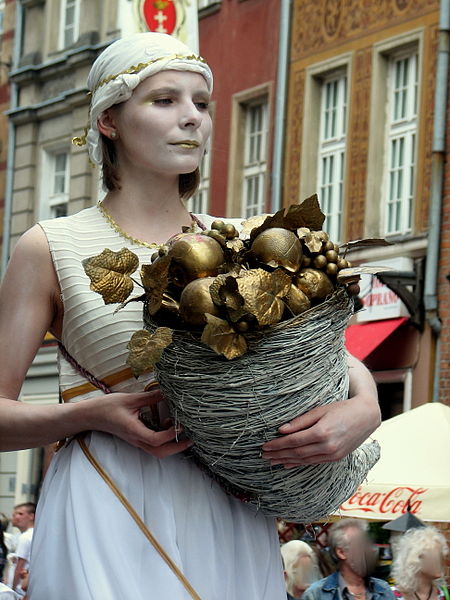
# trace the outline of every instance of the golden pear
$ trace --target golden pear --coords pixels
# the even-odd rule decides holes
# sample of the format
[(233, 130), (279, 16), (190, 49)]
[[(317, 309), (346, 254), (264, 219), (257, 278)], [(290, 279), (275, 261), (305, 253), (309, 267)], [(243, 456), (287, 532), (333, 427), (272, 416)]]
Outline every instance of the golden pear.
[(188, 324), (194, 326), (206, 325), (206, 321), (205, 312), (216, 316), (220, 316), (219, 308), (214, 304), (210, 293), (209, 288), (215, 279), (214, 276), (192, 280), (182, 291), (179, 304), (179, 313), (182, 319)]
[(310, 300), (315, 301), (323, 300), (328, 296), (333, 293), (334, 289), (333, 284), (327, 275), (321, 270), (310, 268), (305, 268), (301, 270), (296, 279), (296, 285)]
[(274, 267), (283, 267), (292, 272), (296, 272), (300, 267), (302, 260), (302, 248), (300, 240), (292, 231), (282, 228), (273, 227), (265, 230), (256, 237), (251, 247), (251, 251), (256, 258), (264, 264)]
[(170, 273), (175, 283), (182, 286), (186, 285), (191, 281), (200, 278), (217, 276), (219, 272), (220, 267), (224, 261), (224, 253), (219, 243), (214, 239), (204, 235), (192, 233), (186, 233), (175, 236), (169, 240), (169, 246), (168, 255), (172, 257), (172, 263)]
[(286, 297), (286, 303), (289, 308), (294, 315), (297, 315), (309, 309), (311, 305), (311, 303), (309, 299), (305, 293), (299, 289), (296, 285), (292, 284), (288, 293)]

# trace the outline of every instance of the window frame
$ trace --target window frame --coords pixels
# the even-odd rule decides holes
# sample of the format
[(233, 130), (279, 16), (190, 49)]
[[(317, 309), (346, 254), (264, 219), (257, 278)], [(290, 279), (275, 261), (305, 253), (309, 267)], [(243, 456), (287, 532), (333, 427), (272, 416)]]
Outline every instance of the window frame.
[(226, 216), (238, 218), (242, 216), (243, 172), (244, 157), (245, 119), (245, 106), (257, 103), (264, 99), (267, 104), (266, 154), (263, 199), (261, 203), (263, 213), (270, 211), (270, 172), (272, 161), (271, 155), (273, 130), (272, 122), (273, 114), (273, 82), (266, 82), (252, 88), (238, 92), (232, 96), (231, 129), (228, 162), (228, 178), (227, 193)]
[[(346, 229), (345, 217), (347, 208), (347, 191), (348, 179), (347, 174), (348, 164), (345, 158), (348, 148), (348, 126), (351, 121), (351, 94), (353, 63), (353, 52), (347, 52), (334, 57), (308, 66), (305, 71), (305, 78), (304, 97), (300, 168), (299, 203), (316, 192), (319, 196), (319, 201), (322, 205), (318, 187), (321, 166), (319, 159), (319, 150), (321, 139), (321, 122), (322, 88), (323, 82), (345, 73), (347, 83), (346, 122), (345, 149), (344, 153), (342, 189), (340, 224), (340, 233), (336, 242), (345, 239)], [(328, 231), (326, 221), (324, 227)]]
[[(384, 168), (382, 199), (383, 223), (381, 233), (386, 236), (408, 235), (413, 231), (414, 209), (415, 183), (417, 172), (417, 163), (418, 101), (419, 57), (417, 48), (412, 47), (391, 53), (388, 59), (387, 84), (386, 124), (384, 153), (385, 157)], [(408, 80), (406, 90), (402, 95), (406, 114), (401, 118), (396, 118), (396, 111), (395, 84), (394, 80), (398, 74), (396, 67), (406, 60), (412, 60), (407, 66), (407, 76)], [(401, 192), (392, 200), (393, 186), (397, 188), (401, 185)], [(392, 226), (394, 220), (399, 223), (397, 227)], [(411, 75), (413, 70), (413, 78), (411, 86)], [(398, 94), (397, 99), (402, 97)]]
[[(268, 148), (267, 146), (269, 129), (268, 110), (268, 100), (265, 96), (244, 104), (244, 125), (243, 148), (242, 173), (241, 201), (240, 206), (240, 217), (247, 219), (253, 216), (264, 213), (265, 208), (265, 202), (267, 171), (267, 164)], [(260, 107), (262, 108), (260, 117), (261, 123), (258, 129), (252, 130), (252, 118), (251, 111)], [(252, 182), (257, 182), (256, 198), (256, 202), (248, 203), (249, 198), (247, 192), (252, 185)], [(255, 144), (259, 146), (259, 150), (255, 150)]]
[[(317, 150), (317, 182), (316, 187), (322, 209), (326, 217), (324, 228), (337, 243), (343, 240), (343, 213), (346, 164), (348, 115), (348, 76), (346, 70), (338, 70), (328, 74), (321, 79), (321, 94), (319, 138)], [(336, 105), (330, 109), (330, 105), (326, 104), (328, 93), (332, 84), (337, 84), (336, 91)], [(331, 132), (332, 136), (326, 136), (330, 123), (336, 123), (330, 127), (336, 130)]]
[[(59, 206), (65, 205), (67, 209), (65, 214), (68, 214), (68, 210), (70, 195), (70, 159), (71, 155), (68, 147), (55, 147), (53, 148), (44, 148), (43, 152), (40, 195), (39, 200), (39, 219), (48, 219), (57, 217), (58, 215), (54, 214), (54, 209)], [(56, 182), (56, 163), (57, 157), (65, 154), (64, 183), (64, 188), (62, 192), (57, 192), (53, 189)]]
[(364, 231), (364, 237), (379, 237), (385, 235), (385, 207), (386, 163), (388, 159), (386, 155), (386, 134), (387, 118), (386, 111), (388, 100), (388, 67), (390, 57), (406, 51), (416, 51), (418, 56), (418, 71), (417, 124), (415, 144), (416, 152), (416, 170), (414, 178), (414, 203), (416, 210), (412, 210), (411, 231), (404, 234), (395, 234), (389, 235), (390, 239), (405, 242), (415, 235), (418, 227), (417, 218), (417, 206), (420, 201), (419, 169), (417, 167), (423, 158), (423, 152), (421, 148), (422, 123), (420, 118), (422, 89), (421, 82), (422, 76), (425, 28), (422, 27), (373, 44), (371, 95), (370, 104), (368, 150), (366, 184), (366, 197)]
[[(60, 11), (59, 36), (58, 45), (59, 49), (64, 49), (73, 45), (77, 40), (79, 36), (80, 24), (81, 0), (63, 0), (60, 5)], [(68, 29), (66, 20), (67, 14), (68, 3), (73, 4), (74, 12), (73, 27), (72, 25), (73, 33), (72, 40), (70, 43), (66, 43), (66, 30)]]

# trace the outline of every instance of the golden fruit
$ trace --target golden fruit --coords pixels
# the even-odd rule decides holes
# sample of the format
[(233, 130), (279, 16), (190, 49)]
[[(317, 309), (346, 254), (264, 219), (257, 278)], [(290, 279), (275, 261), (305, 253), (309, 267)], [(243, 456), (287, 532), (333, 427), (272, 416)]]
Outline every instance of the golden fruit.
[(169, 249), (168, 253), (172, 258), (170, 273), (175, 284), (183, 286), (197, 278), (212, 277), (218, 275), (220, 267), (224, 261), (224, 253), (219, 243), (213, 238), (201, 234), (189, 233), (184, 234), (179, 234), (169, 241)]
[(325, 256), (328, 262), (332, 263), (336, 263), (338, 259), (338, 253), (334, 250), (330, 250), (326, 252)]
[(209, 288), (215, 278), (213, 277), (205, 277), (207, 278), (196, 279), (190, 282), (182, 291), (179, 304), (179, 313), (182, 319), (188, 324), (194, 326), (200, 326), (206, 324), (205, 312), (216, 316), (220, 316), (219, 310), (212, 300)]
[(329, 276), (333, 276), (337, 275), (339, 269), (336, 263), (330, 262), (327, 266), (325, 270), (325, 271)]
[(326, 241), (323, 246), (323, 250), (326, 252), (332, 250), (334, 250), (334, 246), (333, 242), (329, 241)]
[(211, 229), (219, 231), (221, 231), (225, 224), (224, 221), (217, 219), (216, 221), (215, 219), (211, 225)]
[(313, 262), (313, 266), (317, 269), (322, 269), (326, 267), (328, 261), (327, 260), (325, 256), (321, 254), (319, 254), (314, 258)]
[(302, 266), (305, 267), (309, 267), (311, 264), (311, 258), (307, 256), (303, 256)]
[(302, 247), (299, 239), (293, 232), (283, 228), (270, 228), (259, 234), (255, 239), (251, 247), (251, 251), (256, 258), (264, 264), (274, 267), (280, 266), (292, 272), (297, 271), (300, 267), (302, 260)]
[(341, 269), (348, 268), (348, 262), (343, 258), (338, 258), (337, 265), (339, 270)]
[(228, 224), (224, 224), (224, 225), (221, 230), (221, 233), (228, 239), (232, 239), (238, 235), (238, 233), (234, 225), (229, 223)]
[(324, 299), (334, 291), (334, 287), (331, 281), (324, 272), (316, 269), (306, 268), (301, 270), (296, 279), (296, 286), (311, 300), (319, 301)]
[(309, 299), (303, 291), (299, 289), (296, 285), (292, 284), (288, 293), (286, 297), (286, 303), (289, 308), (294, 315), (297, 315), (309, 309), (311, 305), (311, 303)]

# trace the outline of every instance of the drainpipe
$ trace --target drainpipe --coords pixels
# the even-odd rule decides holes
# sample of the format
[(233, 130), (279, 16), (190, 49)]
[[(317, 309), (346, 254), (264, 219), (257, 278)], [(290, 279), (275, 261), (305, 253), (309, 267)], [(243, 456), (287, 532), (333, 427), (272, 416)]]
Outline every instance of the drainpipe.
[[(2, 248), (1, 266), (0, 275), (4, 274), (8, 263), (9, 257), (11, 230), (12, 207), (13, 195), (14, 168), (16, 129), (14, 124), (9, 117), (8, 128), (7, 153), (7, 159), (5, 189), (5, 195), (4, 218)], [(21, 54), (24, 16), (24, 11), (21, 0), (16, 1), (15, 27), (13, 52), (11, 69), (14, 70), (18, 66)], [(18, 93), (17, 84), (12, 82), (10, 88), (10, 110), (17, 108), (18, 102)]]
[(274, 143), (272, 165), (272, 192), (270, 212), (275, 212), (281, 208), (282, 200), (282, 177), (283, 161), (285, 112), (287, 91), (287, 76), (289, 61), (290, 19), (291, 15), (291, 4), (292, 0), (281, 0), (280, 7), (280, 20), (279, 39), (276, 92), (275, 96), (276, 100), (274, 124)]
[(430, 197), (427, 256), (424, 289), (424, 303), (426, 318), (433, 332), (436, 341), (435, 346), (434, 375), (432, 401), (439, 401), (440, 353), (440, 342), (441, 322), (438, 315), (438, 302), (437, 293), (439, 258), (442, 202), (443, 194), (444, 167), (446, 144), (446, 114), (449, 59), (450, 21), (450, 0), (441, 0), (440, 7), (439, 37), (436, 76), (435, 80), (436, 84), (435, 95), (433, 140), (432, 145), (432, 176)]

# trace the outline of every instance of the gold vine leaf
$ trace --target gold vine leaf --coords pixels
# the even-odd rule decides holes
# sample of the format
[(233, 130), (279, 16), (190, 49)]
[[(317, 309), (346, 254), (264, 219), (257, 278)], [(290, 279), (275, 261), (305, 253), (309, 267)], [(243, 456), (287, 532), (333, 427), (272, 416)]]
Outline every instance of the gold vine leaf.
[(244, 336), (236, 332), (227, 321), (205, 312), (207, 323), (202, 334), (201, 341), (217, 353), (222, 355), (229, 360), (242, 356), (247, 352), (248, 348), (247, 341)]
[(253, 216), (246, 220), (242, 222), (241, 234), (246, 235), (250, 235), (253, 229), (261, 226), (264, 222), (266, 218), (273, 215), (267, 214), (263, 214), (254, 216)]
[(294, 231), (300, 228), (306, 227), (312, 230), (321, 230), (326, 215), (322, 213), (318, 199), (317, 193), (305, 199), (301, 204), (295, 204), (291, 205), (286, 209), (282, 209), (271, 215), (265, 218), (261, 225), (252, 229), (250, 236), (252, 241), (261, 233), (267, 229), (276, 227), (288, 229)]
[(224, 306), (232, 310), (238, 310), (244, 305), (244, 300), (239, 293), (235, 275), (225, 274), (218, 275), (210, 286), (209, 290), (213, 301), (218, 306)]
[(132, 336), (127, 346), (129, 350), (129, 354), (126, 362), (130, 367), (135, 377), (152, 370), (157, 362), (159, 361), (164, 350), (172, 341), (173, 331), (166, 327), (158, 327), (153, 334), (145, 330), (136, 331)]
[(312, 231), (308, 228), (305, 227), (297, 229), (297, 235), (299, 238), (308, 249), (312, 253), (318, 253), (321, 249), (324, 242), (328, 241), (328, 235), (323, 231)]
[(256, 318), (260, 327), (271, 325), (277, 323), (281, 320), (284, 311), (285, 305), (282, 299), (288, 294), (291, 286), (291, 278), (281, 269), (277, 269), (271, 273), (261, 269), (253, 269), (248, 271), (244, 271), (236, 280), (239, 292), (244, 300), (243, 310)]
[(153, 316), (162, 306), (165, 292), (169, 282), (169, 270), (171, 263), (171, 257), (166, 255), (158, 259), (151, 264), (142, 265), (140, 273), (142, 284), (145, 290), (148, 303), (148, 313)]
[(126, 248), (122, 248), (119, 252), (115, 252), (108, 249), (104, 249), (101, 254), (89, 258), (82, 261), (84, 269), (91, 282), (90, 289), (100, 294), (103, 298), (105, 304), (118, 303), (124, 302), (128, 298), (134, 287), (134, 283), (130, 275), (136, 271), (139, 265), (139, 259), (135, 254)]

